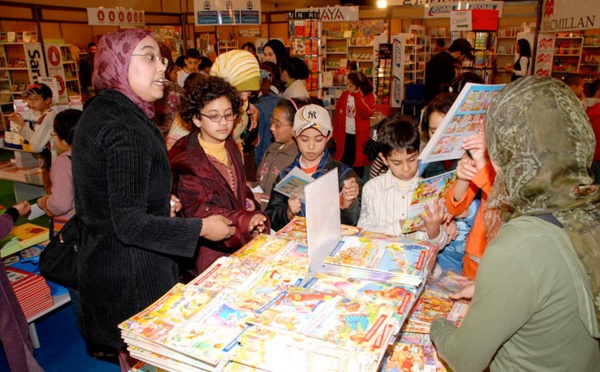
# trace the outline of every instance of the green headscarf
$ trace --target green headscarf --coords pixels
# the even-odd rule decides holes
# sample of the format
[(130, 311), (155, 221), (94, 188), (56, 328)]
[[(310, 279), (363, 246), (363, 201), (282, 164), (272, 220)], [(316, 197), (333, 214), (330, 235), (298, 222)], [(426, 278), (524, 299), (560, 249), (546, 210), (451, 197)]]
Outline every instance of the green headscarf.
[(494, 237), (500, 224), (518, 216), (552, 214), (562, 223), (591, 282), (591, 289), (583, 273), (578, 277), (581, 283), (576, 283), (581, 318), (591, 335), (597, 338), (600, 319), (600, 193), (597, 186), (592, 186), (593, 178), (590, 169), (595, 147), (595, 140), (591, 125), (581, 103), (567, 85), (553, 78), (530, 76), (516, 80), (498, 93), (491, 103), (487, 116), (485, 128), (489, 155), (498, 169), (485, 214), (486, 228)]

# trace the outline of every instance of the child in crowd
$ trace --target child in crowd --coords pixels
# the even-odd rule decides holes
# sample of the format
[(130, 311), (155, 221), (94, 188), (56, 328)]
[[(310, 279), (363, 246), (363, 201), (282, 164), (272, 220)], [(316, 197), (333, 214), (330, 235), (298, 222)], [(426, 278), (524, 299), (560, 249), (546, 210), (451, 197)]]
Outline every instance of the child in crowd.
[(562, 78), (562, 80), (566, 85), (570, 87), (573, 92), (579, 100), (583, 101), (585, 98), (584, 90), (585, 82), (582, 75), (578, 74), (569, 74)]
[(284, 83), (286, 88), (282, 95), (284, 98), (288, 99), (295, 98), (306, 99), (310, 97), (306, 86), (305, 79), (309, 78), (310, 74), (310, 70), (304, 61), (297, 57), (290, 57), (290, 58), (283, 60), (280, 65), (281, 74), (280, 78), (283, 84)]
[(173, 192), (180, 199), (182, 206), (181, 212), (185, 218), (202, 218), (219, 214), (229, 218), (237, 228), (234, 236), (218, 243), (200, 239), (196, 262), (197, 273), (201, 272), (211, 265), (216, 259), (234, 252), (261, 232), (269, 232), (269, 222), (266, 216), (260, 212), (260, 207), (246, 183), (240, 151), (231, 135), (236, 117), (242, 103), (235, 88), (222, 78), (212, 76), (208, 77), (199, 77), (186, 84), (187, 88), (182, 100), (181, 117), (194, 125), (194, 130), (187, 136), (180, 139), (171, 149), (168, 154), (174, 181)]
[(457, 180), (451, 187), (446, 196), (446, 206), (450, 214), (458, 216), (466, 212), (481, 190), (481, 202), (470, 232), (466, 238), (465, 247), (465, 253), (463, 261), (463, 274), (474, 280), (480, 261), (487, 246), (487, 240), (484, 222), (484, 212), (488, 196), (494, 182), (495, 172), (488, 157), (483, 122), (479, 132), (468, 137), (463, 142), (462, 147), (470, 152), (471, 157), (466, 153), (458, 163), (457, 172)]
[(268, 148), (258, 168), (257, 175), (257, 181), (251, 186), (255, 187), (259, 185), (263, 191), (261, 198), (261, 206), (264, 211), (268, 203), (270, 195), (276, 179), (283, 169), (293, 163), (298, 153), (298, 148), (293, 136), (293, 123), (294, 117), (298, 109), (311, 102), (305, 100), (291, 99), (293, 100), (282, 99), (277, 105), (272, 113), (270, 130), (275, 140)]
[[(360, 181), (357, 175), (350, 167), (336, 161), (326, 148), (327, 143), (332, 136), (332, 124), (329, 114), (325, 108), (314, 104), (310, 104), (299, 108), (294, 117), (293, 126), (293, 132), (299, 150), (299, 154), (291, 165), (281, 171), (275, 182), (275, 185), (295, 167), (299, 168), (308, 175), (316, 179), (333, 169), (337, 169), (340, 188), (341, 224), (356, 225), (360, 215), (360, 196), (361, 190)], [(289, 198), (273, 189), (265, 212), (271, 221), (272, 227), (276, 230), (280, 229), (296, 216), (305, 216), (305, 209), (298, 197), (294, 196)]]
[(178, 72), (177, 83), (179, 86), (183, 87), (186, 79), (191, 73), (198, 72), (198, 67), (200, 63), (201, 59), (200, 53), (196, 48), (191, 48), (186, 51), (185, 58), (185, 67)]
[(53, 217), (54, 231), (58, 231), (75, 213), (74, 206), (74, 197), (73, 180), (71, 160), (71, 146), (76, 126), (82, 114), (81, 110), (68, 109), (56, 115), (53, 126), (54, 130), (51, 134), (54, 140), (54, 144), (60, 154), (54, 162), (50, 172), (50, 176), (52, 183), (51, 192), (37, 200), (37, 204), (48, 216)]
[(56, 113), (52, 108), (52, 90), (45, 84), (36, 82), (32, 85), (22, 94), (27, 97), (29, 109), (41, 113), (36, 123), (26, 122), (21, 114), (17, 112), (13, 113), (9, 118), (11, 125), (16, 125), (20, 128), (16, 131), (22, 136), (24, 140), (28, 141), (34, 153), (38, 153), (40, 157), (40, 166), (42, 170), (43, 181), (46, 192), (50, 192), (51, 184), (49, 173), (53, 156), (51, 147), (50, 136)]
[[(277, 105), (282, 99), (279, 95), (279, 91), (275, 86), (276, 82), (279, 78), (278, 69), (277, 65), (272, 62), (262, 62), (260, 66), (261, 84), (258, 98), (255, 102), (256, 107), (260, 113), (258, 126), (259, 132), (259, 142), (254, 151), (256, 164), (260, 164), (266, 151), (273, 142), (273, 137), (270, 129), (272, 116), (274, 110)], [(294, 118), (292, 114), (290, 121)]]
[(199, 73), (208, 76), (212, 67), (213, 63), (212, 62), (208, 57), (204, 56), (200, 57), (200, 62), (197, 69)]
[[(363, 192), (361, 213), (358, 226), (370, 231), (399, 236), (403, 235), (402, 226), (406, 217), (411, 200), (419, 179), (418, 171), (418, 160), (420, 149), (420, 135), (416, 123), (407, 117), (395, 115), (386, 119), (377, 133), (377, 146), (389, 171), (369, 181), (365, 186)], [(446, 241), (447, 235), (442, 226), (444, 219), (444, 209), (442, 201), (438, 201), (429, 207), (425, 207), (426, 213), (422, 216), (424, 223), (421, 230), (408, 234), (412, 238), (435, 241), (443, 247)]]

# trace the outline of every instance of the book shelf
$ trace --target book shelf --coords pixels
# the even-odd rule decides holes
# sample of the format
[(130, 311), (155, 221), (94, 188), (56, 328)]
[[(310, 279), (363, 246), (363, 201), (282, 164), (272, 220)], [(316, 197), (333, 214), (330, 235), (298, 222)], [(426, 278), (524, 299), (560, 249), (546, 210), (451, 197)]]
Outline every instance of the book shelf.
[(569, 74), (578, 74), (580, 69), (583, 41), (583, 34), (574, 35), (574, 34), (559, 33), (555, 38), (553, 58), (552, 59), (552, 76), (560, 78)]
[(321, 34), (321, 20), (294, 20), (289, 22), (289, 28), (290, 56), (301, 58), (306, 64), (310, 70), (310, 74), (306, 81), (306, 88), (311, 96), (316, 97), (320, 97), (322, 93), (321, 90), (321, 76), (323, 69), (323, 64), (322, 60), (323, 56), (323, 46)]
[(496, 32), (490, 31), (464, 31), (460, 32), (452, 32), (452, 39), (464, 38), (470, 42), (474, 51), (474, 61), (463, 60), (463, 65), (459, 67), (459, 73), (468, 72), (474, 72), (482, 78), (485, 84), (490, 84), (494, 82), (493, 56), (496, 43)]
[(342, 68), (347, 68), (348, 60), (348, 55), (350, 38), (339, 38), (323, 37), (325, 52), (325, 70), (336, 70)]
[(42, 50), (41, 43), (37, 42), (6, 42), (0, 44), (0, 131), (5, 131), (9, 128), (8, 121), (8, 116), (14, 112), (14, 108), (13, 103), (15, 96), (20, 96), (24, 90), (40, 76), (46, 76), (46, 69)]
[(592, 35), (585, 35), (582, 48), (582, 53), (580, 63), (580, 72), (586, 81), (590, 82), (600, 78), (600, 34), (596, 34)]
[(218, 40), (217, 46), (219, 55), (227, 52), (233, 50), (239, 49), (237, 40)]
[(78, 60), (79, 48), (75, 46), (62, 43), (63, 42), (45, 42), (44, 45), (46, 59), (48, 63), (48, 70), (49, 76), (55, 78), (58, 84), (58, 104), (69, 104), (70, 97), (81, 96), (80, 81), (78, 71)]

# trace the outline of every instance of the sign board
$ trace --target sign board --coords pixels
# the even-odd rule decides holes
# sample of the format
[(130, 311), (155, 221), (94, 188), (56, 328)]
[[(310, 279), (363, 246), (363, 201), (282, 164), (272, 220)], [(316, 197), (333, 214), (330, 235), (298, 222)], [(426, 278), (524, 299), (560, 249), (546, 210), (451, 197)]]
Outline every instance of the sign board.
[(600, 1), (594, 0), (580, 0), (576, 2), (564, 0), (544, 0), (542, 7), (542, 19), (540, 27), (542, 32), (555, 32), (575, 30), (592, 29), (600, 28)]
[(427, 4), (424, 8), (424, 19), (439, 18), (450, 18), (452, 11), (463, 10), (497, 10), (500, 18), (502, 15), (503, 5), (503, 1), (461, 1), (457, 2), (448, 2)]
[(329, 7), (305, 8), (297, 9), (292, 12), (288, 12), (286, 15), (286, 19), (319, 19), (323, 22), (355, 21), (359, 20), (359, 6), (335, 6)]
[(41, 43), (36, 42), (34, 43), (24, 43), (23, 46), (25, 53), (30, 82), (36, 81), (39, 77), (43, 76), (47, 76), (46, 70), (46, 66), (44, 60), (44, 54), (42, 50)]
[(310, 265), (310, 274), (311, 276), (321, 268), (324, 260), (331, 252), (335, 248), (341, 237), (341, 225), (339, 184), (338, 173), (337, 169), (333, 169), (305, 187), (307, 232), (308, 253)]
[(473, 30), (478, 31), (497, 31), (499, 23), (498, 10), (482, 10), (472, 10), (472, 24)]
[(468, 10), (462, 10), (458, 11), (452, 11), (450, 17), (450, 32), (463, 31), (469, 31), (473, 30), (473, 19), (472, 11)]
[(105, 26), (145, 26), (145, 13), (141, 10), (137, 10), (113, 8), (87, 8), (88, 24), (90, 25)]
[(535, 61), (534, 75), (551, 77), (551, 75), (553, 66), (552, 66), (554, 51), (555, 37), (556, 37), (555, 33), (540, 33), (538, 36)]
[(194, 17), (196, 26), (217, 25), (261, 25), (261, 3), (257, 0), (194, 0)]
[(66, 79), (63, 66), (63, 62), (60, 49), (61, 45), (57, 43), (45, 42), (44, 44), (46, 61), (48, 62), (48, 76), (55, 80), (57, 91), (53, 91), (53, 100), (56, 99), (55, 103), (68, 101), (68, 97), (66, 85)]

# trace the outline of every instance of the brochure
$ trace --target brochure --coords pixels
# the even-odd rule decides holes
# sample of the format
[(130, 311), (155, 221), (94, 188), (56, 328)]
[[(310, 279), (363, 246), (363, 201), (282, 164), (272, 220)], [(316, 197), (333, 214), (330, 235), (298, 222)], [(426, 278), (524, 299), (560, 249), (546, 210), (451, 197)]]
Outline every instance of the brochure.
[(420, 162), (427, 163), (445, 160), (459, 159), (463, 156), (464, 152), (461, 146), (464, 139), (469, 136), (478, 132), (481, 122), (485, 121), (486, 113), (493, 98), (506, 84), (490, 85), (467, 83), (438, 128), (419, 156)]
[(305, 203), (304, 187), (314, 181), (314, 178), (310, 177), (300, 169), (298, 167), (294, 167), (275, 187), (275, 191), (279, 192), (286, 196), (290, 197), (295, 194), (297, 194), (302, 202)]

